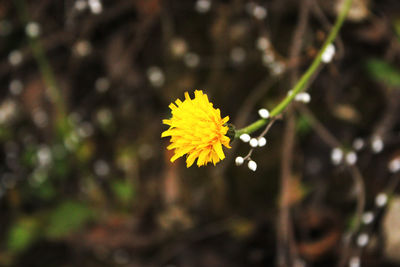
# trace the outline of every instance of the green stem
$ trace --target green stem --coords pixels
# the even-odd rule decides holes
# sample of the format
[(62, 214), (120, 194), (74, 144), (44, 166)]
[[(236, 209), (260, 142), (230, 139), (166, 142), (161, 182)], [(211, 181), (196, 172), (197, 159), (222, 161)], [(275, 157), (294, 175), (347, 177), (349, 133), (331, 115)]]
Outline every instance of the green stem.
[[(351, 6), (352, 0), (346, 0), (342, 9), (334, 25), (325, 42), (314, 60), (310, 66), (293, 88), (290, 94), (285, 98), (271, 111), (270, 116), (273, 117), (278, 115), (282, 113), (288, 105), (292, 102), (296, 95), (304, 89), (306, 85), (321, 63), (322, 59), (322, 55), (328, 45), (332, 43), (335, 39), (344, 21)], [(235, 138), (237, 138), (241, 135), (245, 133), (249, 134), (254, 132), (264, 126), (269, 122), (269, 119), (260, 119), (255, 122), (244, 128), (237, 130), (235, 134)]]

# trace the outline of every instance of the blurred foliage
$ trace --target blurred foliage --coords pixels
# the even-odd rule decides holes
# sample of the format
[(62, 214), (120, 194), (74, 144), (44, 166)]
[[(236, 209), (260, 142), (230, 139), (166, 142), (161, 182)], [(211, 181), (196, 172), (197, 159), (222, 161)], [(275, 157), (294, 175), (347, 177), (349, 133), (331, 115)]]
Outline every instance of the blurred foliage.
[(368, 71), (372, 78), (389, 86), (397, 88), (400, 88), (400, 69), (396, 68), (394, 65), (390, 64), (389, 63), (382, 60), (376, 59), (371, 59), (367, 61), (367, 65), (366, 66)]
[[(234, 140), (225, 160), (215, 166), (185, 168), (184, 158), (170, 164), (171, 152), (167, 150), (168, 140), (159, 138), (165, 127), (161, 122), (170, 116), (168, 105), (177, 98), (183, 99), (183, 91), (204, 90), (216, 107), (239, 128), (258, 119), (257, 110), (262, 107), (272, 109), (285, 97), (295, 78), (307, 68), (321, 46), (337, 14), (336, 7), (343, 1), (314, 1), (302, 39), (299, 57), (290, 58), (293, 34), (297, 30), (299, 12), (307, 1), (281, 0), (254, 1), (162, 0), (90, 0), (51, 1), (21, 0), (26, 6), (29, 24), (22, 22), (13, 1), (0, 1), (0, 92), (0, 266), (108, 266), (272, 266), (277, 258), (279, 207), (282, 167), (282, 150), (286, 118), (277, 121), (268, 133), (266, 147), (255, 149), (251, 156), (258, 166), (256, 172), (250, 172), (246, 166), (235, 167), (234, 158), (249, 153), (249, 145)], [(311, 85), (309, 109), (329, 132), (350, 150), (355, 139), (362, 141), (362, 148), (357, 150), (358, 164), (364, 177), (368, 209), (374, 210), (374, 197), (391, 179), (387, 163), (400, 152), (399, 90), (390, 90), (400, 86), (400, 0), (369, 1), (357, 0), (358, 7), (354, 6), (335, 44), (336, 53), (332, 61), (323, 67)], [(294, 103), (295, 133), (287, 201), (290, 206), (290, 220), (297, 243), (291, 244), (308, 266), (335, 267), (341, 239), (355, 224), (354, 208), (357, 194), (353, 181), (344, 164), (334, 165), (331, 160), (331, 148), (315, 129), (312, 121)], [(372, 231), (373, 246), (364, 252), (363, 267), (390, 266), (380, 252), (385, 246), (381, 237), (378, 212), (375, 224), (362, 230)], [(382, 138), (382, 150), (376, 153), (372, 142), (377, 136)], [(36, 54), (30, 46), (29, 38), (35, 38)], [(39, 30), (38, 37), (30, 37), (33, 30)], [(61, 97), (54, 102), (54, 92)], [(42, 65), (42, 73), (38, 67), (38, 60)]]
[(116, 180), (111, 184), (111, 188), (113, 192), (117, 198), (122, 204), (127, 205), (132, 202), (135, 196), (135, 191), (133, 186), (130, 182), (126, 181), (122, 181)]
[(399, 43), (400, 41), (400, 18), (398, 18), (394, 20), (393, 24), (395, 32), (397, 36)]
[(74, 231), (80, 229), (89, 219), (93, 218), (94, 214), (94, 210), (89, 207), (81, 202), (71, 201), (67, 200), (59, 204), (49, 215), (45, 229), (46, 235), (52, 238), (59, 238), (67, 235)]
[[(23, 217), (17, 220), (10, 230), (8, 238), (7, 246), (10, 252), (18, 252), (22, 251), (28, 247), (39, 238), (60, 238), (65, 237), (76, 231), (81, 229), (89, 220), (93, 219), (95, 215), (95, 211), (91, 208), (83, 203), (72, 200), (64, 200), (64, 201), (51, 210), (47, 213), (41, 213), (36, 216), (27, 217)], [(44, 186), (40, 186), (41, 196), (45, 198), (50, 198), (49, 193), (45, 193), (46, 187)]]
[(15, 222), (15, 224), (10, 228), (8, 238), (7, 245), (8, 249), (12, 252), (18, 252), (22, 251), (28, 247), (38, 236), (40, 234), (38, 230), (39, 228), (39, 223), (35, 217), (24, 217)]

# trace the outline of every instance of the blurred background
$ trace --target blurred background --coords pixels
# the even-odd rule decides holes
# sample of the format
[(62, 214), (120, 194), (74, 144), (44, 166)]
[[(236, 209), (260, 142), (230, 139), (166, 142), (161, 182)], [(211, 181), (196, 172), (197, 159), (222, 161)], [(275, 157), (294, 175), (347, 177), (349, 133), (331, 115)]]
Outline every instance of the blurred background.
[(284, 98), (301, 73), (308, 67), (323, 43), (344, 1), (340, 0), (279, 0), (257, 1), (233, 0), (1, 0), (0, 8), (0, 266), (342, 266), (400, 266), (400, 197), (396, 193), (400, 164), (400, 3), (396, 0), (356, 0), (335, 43), (335, 53), (331, 62), (318, 70), (309, 89), (311, 100), (310, 104), (295, 103), (267, 134), (267, 146), (255, 149), (252, 156), (258, 165), (256, 173), (234, 163), (236, 156), (244, 156), (251, 150), (248, 145), (236, 140), (226, 152), (227, 158), (216, 166), (186, 168), (184, 158), (170, 164), (171, 151), (167, 151), (168, 138), (161, 139), (161, 132), (168, 128), (160, 122), (171, 115), (167, 105), (184, 95), (184, 91), (204, 90), (214, 104), (238, 129), (258, 119), (257, 110), (263, 107), (271, 109)]

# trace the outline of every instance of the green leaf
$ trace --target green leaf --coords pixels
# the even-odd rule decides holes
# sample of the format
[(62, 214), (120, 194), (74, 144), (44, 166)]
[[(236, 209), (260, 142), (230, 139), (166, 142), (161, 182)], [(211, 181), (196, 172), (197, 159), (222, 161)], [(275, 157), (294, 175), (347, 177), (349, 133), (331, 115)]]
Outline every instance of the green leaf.
[(48, 224), (46, 233), (49, 237), (56, 238), (64, 237), (72, 232), (76, 231), (83, 227), (94, 215), (93, 211), (87, 206), (85, 204), (75, 201), (65, 201), (55, 208), (50, 215), (48, 220)]
[(15, 223), (10, 229), (8, 234), (7, 245), (8, 249), (12, 252), (19, 252), (24, 250), (32, 244), (36, 240), (38, 227), (38, 222), (33, 218), (22, 218)]
[(399, 41), (400, 41), (400, 18), (396, 18), (393, 22), (393, 24), (394, 30), (396, 34)]
[(394, 66), (382, 60), (378, 59), (371, 59), (367, 61), (367, 65), (366, 66), (367, 70), (372, 77), (374, 79), (379, 82), (385, 83), (386, 85), (394, 87), (400, 87), (400, 70)]
[(135, 193), (133, 185), (130, 182), (126, 181), (115, 181), (111, 184), (111, 188), (114, 194), (118, 199), (120, 201), (125, 204), (127, 204), (131, 202), (133, 200)]

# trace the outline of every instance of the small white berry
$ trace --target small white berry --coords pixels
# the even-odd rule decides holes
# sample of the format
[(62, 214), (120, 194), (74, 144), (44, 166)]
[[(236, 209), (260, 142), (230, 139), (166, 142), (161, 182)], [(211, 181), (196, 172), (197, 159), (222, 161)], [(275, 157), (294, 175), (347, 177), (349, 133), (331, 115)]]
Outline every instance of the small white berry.
[(350, 258), (349, 263), (349, 267), (359, 267), (361, 266), (361, 262), (359, 257), (355, 256), (354, 256)]
[(384, 146), (384, 144), (382, 138), (378, 136), (375, 136), (372, 140), (371, 147), (373, 152), (375, 153), (379, 153), (383, 150)]
[(18, 95), (22, 92), (23, 88), (23, 83), (19, 80), (16, 79), (11, 81), (9, 86), (10, 92), (14, 95)]
[(309, 103), (311, 101), (311, 97), (310, 94), (306, 93), (308, 92), (304, 92), (300, 94), (304, 95), (303, 96), (302, 99), (303, 97), (303, 102), (305, 103)]
[(82, 11), (87, 8), (87, 2), (84, 0), (77, 0), (75, 3), (74, 8), (78, 11)]
[(367, 212), (365, 212), (362, 216), (362, 222), (367, 225), (368, 224), (372, 223), (374, 219), (374, 215), (373, 212), (369, 211)]
[(369, 238), (368, 234), (364, 233), (361, 233), (357, 238), (357, 245), (361, 247), (365, 247), (368, 243), (369, 242)]
[(258, 6), (256, 6), (253, 11), (253, 14), (255, 18), (261, 20), (265, 19), (267, 15), (267, 11), (264, 7)]
[(335, 54), (335, 48), (333, 44), (329, 44), (324, 51), (321, 58), (322, 62), (327, 63), (331, 62)]
[(246, 58), (246, 50), (242, 47), (236, 47), (231, 50), (230, 57), (233, 63), (239, 64), (243, 62)]
[(243, 135), (239, 135), (241, 136), (239, 137), (242, 141), (246, 143), (250, 141), (251, 138), (250, 135), (246, 134), (241, 134)]
[(343, 151), (339, 148), (334, 148), (331, 152), (331, 159), (333, 164), (336, 165), (340, 164), (341, 160), (342, 162), (343, 156)]
[(265, 138), (264, 137), (260, 137), (259, 139), (258, 137), (258, 146), (261, 147), (265, 146), (267, 142)]
[(18, 65), (22, 62), (23, 58), (22, 52), (19, 51), (19, 50), (15, 50), (11, 52), (10, 53), (8, 56), (9, 63), (13, 66), (17, 66)]
[(309, 103), (311, 100), (311, 96), (306, 92), (300, 92), (302, 93), (298, 93), (295, 97), (295, 101), (306, 103)]
[(384, 193), (380, 193), (376, 196), (375, 201), (376, 206), (381, 207), (385, 206), (387, 204), (388, 198), (387, 194)]
[(89, 3), (89, 7), (92, 13), (94, 14), (98, 14), (102, 13), (103, 9), (102, 3), (98, 0), (89, 0), (88, 3)]
[(269, 67), (271, 63), (272, 64), (275, 60), (275, 56), (273, 52), (269, 50), (266, 50), (262, 55), (262, 61), (264, 66)]
[(244, 158), (239, 156), (237, 158), (236, 156), (235, 163), (238, 167), (239, 166), (243, 164), (244, 162)]
[(102, 93), (106, 92), (110, 87), (110, 80), (105, 77), (99, 77), (95, 82), (95, 87), (97, 92)]
[(261, 118), (265, 119), (269, 118), (270, 114), (268, 110), (264, 108), (263, 108), (259, 110), (258, 113)]
[(38, 23), (34, 22), (29, 22), (26, 26), (25, 31), (28, 36), (34, 38), (39, 36), (41, 31), (40, 26)]
[(211, 7), (211, 1), (207, 0), (198, 0), (195, 5), (195, 8), (197, 12), (201, 13), (205, 13), (209, 11)]
[(398, 157), (393, 159), (389, 162), (388, 167), (388, 168), (391, 173), (395, 173), (400, 171), (400, 157)]
[(94, 163), (94, 172), (99, 176), (106, 176), (108, 175), (110, 171), (110, 167), (108, 163), (104, 160), (100, 160), (102, 159), (98, 160)]
[(200, 62), (200, 58), (198, 54), (192, 52), (188, 52), (184, 55), (183, 60), (186, 66), (190, 68), (194, 68), (198, 66)]
[(149, 67), (147, 71), (147, 76), (151, 84), (155, 87), (162, 87), (165, 81), (165, 77), (164, 73), (162, 69), (156, 66), (151, 66), (153, 67)]
[(364, 146), (364, 142), (363, 139), (359, 138), (357, 138), (353, 141), (353, 145), (352, 143), (354, 149), (357, 151), (361, 150)]
[(269, 65), (270, 71), (271, 71), (273, 75), (279, 75), (284, 71), (286, 67), (284, 63), (281, 61), (277, 61), (275, 62), (274, 62)]
[(253, 171), (256, 171), (257, 167), (257, 165), (255, 161), (251, 160), (248, 162), (248, 168)]
[(258, 146), (258, 140), (255, 138), (251, 138), (250, 143), (249, 141), (250, 146), (254, 148)]
[(267, 38), (263, 36), (263, 37), (258, 38), (256, 44), (257, 48), (260, 50), (265, 50), (270, 47), (270, 43), (268, 39)]
[(357, 156), (355, 152), (352, 151), (346, 154), (346, 163), (350, 165), (354, 165), (355, 164), (357, 160)]

